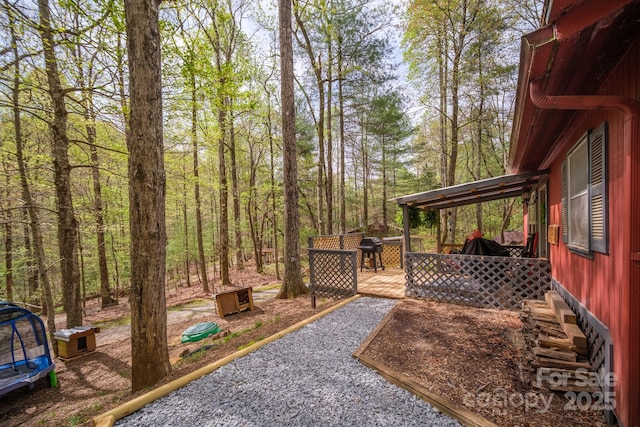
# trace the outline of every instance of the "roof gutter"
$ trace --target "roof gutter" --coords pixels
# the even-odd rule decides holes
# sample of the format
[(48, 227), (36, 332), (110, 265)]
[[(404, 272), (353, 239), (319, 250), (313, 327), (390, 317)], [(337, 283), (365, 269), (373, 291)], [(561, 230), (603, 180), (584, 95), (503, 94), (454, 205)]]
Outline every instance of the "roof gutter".
[[(542, 109), (585, 110), (613, 110), (624, 114), (625, 138), (624, 146), (628, 147), (638, 143), (637, 139), (640, 132), (639, 122), (640, 104), (634, 99), (622, 96), (600, 95), (551, 96), (543, 94), (541, 88), (542, 80), (538, 79), (530, 82), (530, 96), (533, 104)], [(545, 168), (550, 167), (550, 161), (556, 156), (556, 152), (560, 149), (560, 145), (554, 145), (554, 147), (548, 154), (540, 167)]]
[[(523, 111), (527, 98), (528, 87), (530, 80), (545, 77), (541, 75), (533, 75), (533, 66), (535, 62), (536, 50), (550, 43), (559, 43), (572, 37), (584, 29), (594, 24), (615, 18), (618, 14), (623, 12), (625, 6), (633, 2), (635, 0), (609, 0), (599, 2), (598, 7), (594, 7), (587, 1), (568, 9), (553, 22), (537, 30), (522, 37), (521, 45), (520, 66), (516, 104), (516, 113), (512, 131), (512, 140), (516, 141), (521, 131), (521, 116), (519, 112)], [(546, 59), (544, 74), (551, 73), (557, 48), (551, 50), (550, 57)], [(522, 159), (516, 157), (518, 150), (512, 149), (509, 156), (510, 165), (519, 164)]]

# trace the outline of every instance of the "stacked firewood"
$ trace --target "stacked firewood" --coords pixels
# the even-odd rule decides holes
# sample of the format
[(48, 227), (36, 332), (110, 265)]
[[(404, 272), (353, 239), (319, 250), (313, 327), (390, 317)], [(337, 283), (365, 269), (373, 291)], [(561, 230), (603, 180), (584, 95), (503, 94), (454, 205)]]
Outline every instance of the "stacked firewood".
[(592, 370), (588, 360), (587, 338), (576, 323), (576, 316), (557, 291), (550, 291), (545, 294), (545, 300), (525, 300), (522, 305), (521, 318), (531, 367), (536, 370), (535, 387), (547, 390), (555, 391), (594, 392), (599, 390), (595, 382), (596, 375)]

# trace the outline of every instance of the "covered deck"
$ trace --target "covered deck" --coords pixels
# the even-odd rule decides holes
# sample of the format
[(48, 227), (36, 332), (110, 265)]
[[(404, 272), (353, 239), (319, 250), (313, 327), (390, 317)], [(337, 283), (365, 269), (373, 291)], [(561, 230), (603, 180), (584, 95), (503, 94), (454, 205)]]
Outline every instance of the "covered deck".
[(346, 297), (359, 294), (391, 298), (427, 298), (448, 302), (489, 308), (510, 309), (518, 308), (524, 299), (540, 299), (551, 286), (550, 275), (551, 269), (548, 259), (523, 256), (522, 250), (509, 250), (509, 256), (493, 256), (412, 252), (411, 237), (408, 220), (408, 209), (413, 206), (423, 209), (441, 209), (505, 198), (515, 197), (530, 193), (549, 172), (545, 170), (504, 176), (405, 196), (394, 199), (403, 209), (405, 221), (404, 236), (400, 239), (383, 241), (383, 262), (385, 269), (378, 268), (376, 273), (371, 269), (362, 268), (362, 256), (358, 247), (363, 237), (363, 233), (314, 237), (309, 240), (309, 257), (312, 294), (317, 296)]
[(441, 254), (440, 239), (440, 228), (438, 224), (438, 246), (436, 254), (412, 252), (409, 221), (409, 208), (415, 208), (429, 210), (438, 210), (508, 198), (521, 197), (526, 200), (548, 174), (550, 170), (542, 170), (496, 177), (400, 197), (393, 199), (403, 209), (404, 231), (405, 270), (407, 275), (405, 294), (408, 296), (419, 298), (428, 298), (455, 303), (483, 307), (506, 309), (518, 308), (523, 299), (540, 299), (550, 287), (550, 265), (548, 259), (534, 258), (535, 254), (527, 253), (514, 247), (507, 247), (510, 256), (467, 255), (459, 254)]
[[(409, 208), (416, 208), (426, 210), (438, 210), (508, 198), (521, 197), (528, 197), (536, 188), (541, 181), (547, 177), (550, 171), (546, 168), (545, 170), (506, 175), (447, 187), (399, 197), (390, 200), (397, 203), (403, 209), (405, 253), (412, 252), (410, 235), (409, 214)], [(440, 242), (440, 228), (438, 223), (438, 245), (437, 252), (441, 253)]]

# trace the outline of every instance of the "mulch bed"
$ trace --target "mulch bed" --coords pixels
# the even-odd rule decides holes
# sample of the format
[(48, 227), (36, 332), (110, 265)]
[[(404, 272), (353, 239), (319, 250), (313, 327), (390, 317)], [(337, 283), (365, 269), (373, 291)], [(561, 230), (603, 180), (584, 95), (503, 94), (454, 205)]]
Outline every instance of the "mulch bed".
[(501, 426), (556, 426), (560, 425), (587, 426), (605, 425), (601, 411), (580, 409), (561, 393), (548, 392), (534, 388), (535, 372), (528, 364), (524, 339), (519, 313), (514, 311), (482, 309), (435, 302), (406, 299), (398, 303), (377, 330), (373, 332), (357, 353), (372, 364), (378, 366), (386, 373), (412, 382), (427, 395), (439, 396), (463, 413), (472, 413)]

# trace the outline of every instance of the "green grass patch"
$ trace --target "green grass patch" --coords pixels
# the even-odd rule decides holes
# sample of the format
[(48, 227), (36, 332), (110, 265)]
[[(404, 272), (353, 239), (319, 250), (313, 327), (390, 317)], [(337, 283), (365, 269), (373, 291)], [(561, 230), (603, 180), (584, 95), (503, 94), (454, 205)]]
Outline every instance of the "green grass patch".
[(95, 413), (99, 413), (103, 411), (104, 407), (102, 403), (100, 402), (94, 402), (94, 403), (90, 405), (90, 413), (94, 414)]
[(257, 339), (250, 342), (244, 345), (238, 346), (238, 350), (241, 350), (246, 348), (264, 339), (266, 337), (262, 336), (259, 336)]
[(187, 308), (192, 308), (204, 306), (212, 303), (213, 301), (209, 299), (198, 298), (194, 300), (187, 303), (174, 306), (168, 308), (168, 311), (178, 311)]
[(125, 400), (129, 397), (130, 391), (130, 390), (129, 386), (126, 390), (120, 391), (114, 394), (111, 398), (111, 403), (115, 403), (119, 402), (124, 399)]
[(282, 283), (276, 283), (274, 284), (266, 285), (254, 288), (252, 292), (265, 291), (276, 289), (280, 289), (282, 285)]
[(200, 359), (204, 356), (206, 352), (204, 348), (201, 348), (201, 349), (190, 354), (185, 360), (189, 362), (195, 362)]
[(106, 328), (118, 326), (123, 326), (131, 324), (131, 320), (130, 316), (123, 316), (125, 317), (114, 319), (105, 320), (94, 322), (93, 325), (95, 327)]
[(67, 425), (71, 427), (76, 426), (82, 424), (82, 416), (78, 414), (74, 414), (67, 419)]

